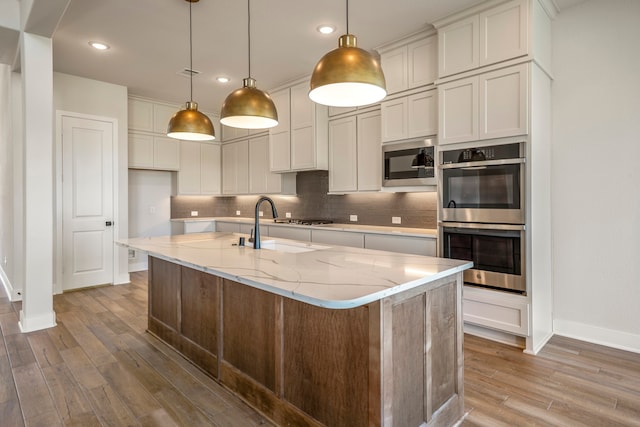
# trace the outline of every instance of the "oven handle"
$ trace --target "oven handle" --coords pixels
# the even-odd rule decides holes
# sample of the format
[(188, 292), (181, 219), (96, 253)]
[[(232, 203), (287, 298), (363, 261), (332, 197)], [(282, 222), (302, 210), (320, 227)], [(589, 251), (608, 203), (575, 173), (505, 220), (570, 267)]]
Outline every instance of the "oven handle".
[(439, 226), (447, 228), (457, 228), (472, 229), (495, 230), (503, 230), (518, 231), (522, 231), (526, 230), (526, 225), (508, 224), (497, 224), (475, 223), (449, 222), (438, 222)]
[(525, 158), (516, 158), (514, 159), (504, 159), (494, 160), (480, 161), (459, 163), (443, 164), (439, 165), (439, 169), (480, 169), (489, 166), (507, 165), (514, 164), (525, 164)]

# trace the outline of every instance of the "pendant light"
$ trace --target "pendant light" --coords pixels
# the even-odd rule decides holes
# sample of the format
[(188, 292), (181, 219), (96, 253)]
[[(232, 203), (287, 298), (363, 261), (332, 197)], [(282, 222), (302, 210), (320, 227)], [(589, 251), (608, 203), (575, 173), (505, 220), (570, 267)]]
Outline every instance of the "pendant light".
[(346, 0), (347, 33), (339, 38), (339, 47), (324, 55), (317, 64), (311, 76), (309, 97), (313, 101), (320, 104), (339, 107), (353, 107), (371, 104), (382, 100), (386, 95), (386, 83), (380, 63), (371, 53), (357, 47), (356, 37), (349, 33), (349, 2)]
[(199, 141), (211, 140), (215, 139), (214, 127), (211, 121), (206, 115), (199, 111), (197, 103), (193, 101), (193, 76), (192, 53), (192, 4), (200, 0), (186, 0), (189, 4), (189, 45), (190, 65), (189, 69), (190, 79), (190, 99), (186, 104), (185, 109), (177, 112), (172, 116), (168, 124), (167, 135), (172, 138), (184, 140)]
[(243, 79), (243, 87), (236, 90), (227, 96), (222, 106), (221, 113), (221, 123), (227, 126), (238, 128), (251, 129), (262, 129), (274, 127), (278, 124), (278, 118), (276, 108), (270, 96), (256, 87), (256, 80), (251, 77), (251, 43), (250, 20), (250, 0), (248, 0), (248, 65), (249, 77)]

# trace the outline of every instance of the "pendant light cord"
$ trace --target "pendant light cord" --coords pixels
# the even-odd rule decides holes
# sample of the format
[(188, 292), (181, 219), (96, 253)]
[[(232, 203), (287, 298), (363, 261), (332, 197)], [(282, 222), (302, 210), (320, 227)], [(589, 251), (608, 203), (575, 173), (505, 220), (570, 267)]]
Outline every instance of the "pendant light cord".
[(194, 101), (193, 100), (193, 76), (192, 53), (192, 3), (193, 2), (189, 1), (189, 46), (190, 66), (189, 70), (190, 82), (190, 102)]
[(248, 77), (251, 78), (251, 34), (250, 27), (251, 25), (250, 0), (247, 1), (248, 7), (248, 59)]
[(349, 0), (346, 0), (346, 34), (349, 34)]

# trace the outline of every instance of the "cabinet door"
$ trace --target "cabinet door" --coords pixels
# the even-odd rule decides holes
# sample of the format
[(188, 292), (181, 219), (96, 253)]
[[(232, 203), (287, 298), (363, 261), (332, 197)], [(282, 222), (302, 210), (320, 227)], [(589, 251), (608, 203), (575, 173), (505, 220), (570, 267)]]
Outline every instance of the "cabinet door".
[(247, 194), (249, 191), (249, 149), (248, 140), (244, 140), (236, 142), (237, 148), (237, 159), (236, 163), (237, 189), (237, 194)]
[(408, 118), (407, 123), (408, 128), (407, 133), (409, 138), (435, 135), (437, 134), (438, 118), (437, 90), (430, 90), (424, 92), (412, 95), (407, 98), (407, 114)]
[(235, 143), (227, 143), (221, 146), (222, 164), (222, 194), (236, 194), (238, 186), (237, 181), (237, 161), (238, 163), (237, 155), (238, 151), (236, 147)]
[(128, 150), (128, 166), (131, 168), (153, 168), (154, 163), (153, 158), (154, 149), (153, 136), (149, 135), (129, 133)]
[[(227, 232), (236, 233), (240, 232), (240, 225), (239, 223), (231, 222), (226, 222), (216, 221), (215, 224), (215, 231), (218, 232)], [(223, 149), (224, 151), (224, 146)]]
[(297, 170), (312, 169), (316, 167), (316, 156), (314, 132), (314, 124), (315, 108), (314, 103), (308, 98), (308, 83), (302, 83), (291, 88), (291, 170)]
[(438, 71), (439, 77), (443, 77), (479, 67), (479, 19), (478, 14), (470, 17), (456, 22), (443, 27), (438, 31)]
[(196, 195), (201, 193), (201, 154), (200, 149), (201, 143), (189, 141), (181, 141), (180, 146), (180, 169), (178, 173), (178, 194), (187, 195)]
[(365, 234), (365, 249), (372, 249), (411, 254), (429, 256), (436, 256), (436, 238), (405, 236), (398, 236), (375, 234)]
[(438, 89), (439, 121), (438, 127), (439, 133), (439, 144), (446, 144), (460, 142), (478, 140), (478, 76), (469, 78), (440, 85)]
[(528, 11), (527, 0), (514, 0), (497, 6), (480, 14), (480, 66), (491, 64), (525, 55), (528, 51)]
[(479, 112), (480, 116), (479, 139), (486, 139), (510, 136), (524, 135), (528, 133), (528, 72), (527, 63), (517, 66), (504, 69), (480, 75), (479, 80), (480, 92), (479, 96), (480, 104)]
[(408, 88), (414, 88), (425, 85), (434, 83), (437, 77), (437, 48), (438, 48), (436, 35), (410, 43), (407, 47), (408, 70)]
[(202, 143), (200, 148), (201, 182), (201, 194), (221, 194), (221, 147), (219, 144), (207, 143)]
[(290, 152), (291, 148), (290, 117), (290, 90), (287, 88), (270, 94), (278, 113), (278, 125), (269, 130), (270, 145), (269, 150), (269, 160), (270, 170), (276, 172), (283, 172), (291, 170), (291, 161)]
[(382, 165), (381, 154), (381, 123), (381, 115), (380, 111), (373, 111), (373, 112), (362, 114), (357, 117), (357, 187), (359, 191), (375, 191), (380, 190), (381, 186)]
[[(328, 116), (331, 117), (355, 111), (357, 110), (357, 107), (337, 107), (332, 106), (328, 107)], [(385, 74), (385, 79), (386, 77), (386, 72)]]
[(390, 94), (400, 92), (408, 88), (407, 76), (408, 74), (407, 46), (402, 46), (383, 53), (380, 55), (381, 65), (385, 76), (387, 93)]
[(353, 116), (335, 120), (329, 122), (329, 192), (336, 192), (357, 191), (357, 130), (356, 117)]
[(407, 138), (408, 134), (407, 128), (408, 124), (407, 105), (407, 97), (403, 97), (387, 101), (381, 102), (381, 114), (382, 118), (381, 123), (381, 138), (382, 142), (396, 141)]
[(281, 175), (270, 172), (268, 161), (269, 139), (267, 135), (249, 140), (249, 193), (256, 194), (267, 194), (280, 193), (281, 189)]
[(135, 130), (151, 132), (153, 131), (153, 103), (147, 101), (136, 99), (130, 99), (128, 101), (128, 126), (130, 130)]
[(224, 141), (245, 137), (249, 135), (249, 130), (247, 129), (236, 128), (222, 125), (222, 132)]
[(349, 231), (325, 230), (313, 229), (311, 231), (311, 238), (313, 243), (320, 243), (332, 245), (336, 245), (363, 248), (364, 246), (364, 238), (362, 233), (351, 232)]
[(154, 167), (158, 169), (169, 170), (179, 170), (180, 166), (180, 141), (175, 139), (163, 137), (158, 137), (154, 137)]
[(169, 122), (171, 118), (175, 113), (184, 108), (184, 106), (173, 106), (161, 104), (154, 104), (153, 109), (154, 119), (154, 123), (153, 132), (161, 134), (166, 134), (167, 132)]
[(294, 240), (307, 242), (311, 242), (311, 230), (306, 228), (296, 228), (296, 226), (269, 226), (269, 237), (281, 238)]

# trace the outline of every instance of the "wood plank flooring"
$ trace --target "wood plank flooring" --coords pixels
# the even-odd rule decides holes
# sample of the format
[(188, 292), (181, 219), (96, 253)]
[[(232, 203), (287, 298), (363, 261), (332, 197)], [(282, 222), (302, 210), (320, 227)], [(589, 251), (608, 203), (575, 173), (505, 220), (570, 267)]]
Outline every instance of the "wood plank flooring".
[[(97, 288), (54, 296), (58, 327), (22, 335), (17, 324), (20, 305), (0, 297), (0, 426), (252, 426), (272, 424), (162, 343), (145, 332), (147, 324), (147, 276), (144, 272), (132, 274), (132, 284)], [(640, 355), (555, 336), (537, 357), (523, 354), (521, 350), (472, 336), (465, 336), (465, 400), (467, 415), (461, 426), (640, 426)]]

